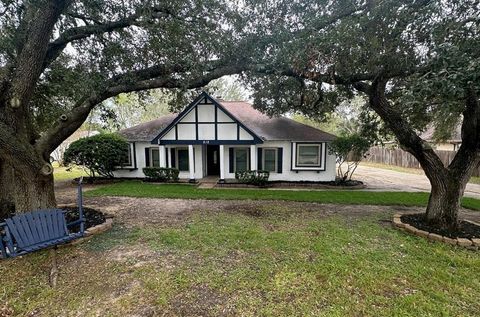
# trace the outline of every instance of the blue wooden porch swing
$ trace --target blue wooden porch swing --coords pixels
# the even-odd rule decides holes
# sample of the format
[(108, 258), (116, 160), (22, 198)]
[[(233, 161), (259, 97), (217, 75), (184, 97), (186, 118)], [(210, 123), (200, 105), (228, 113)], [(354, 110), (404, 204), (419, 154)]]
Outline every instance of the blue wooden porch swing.
[[(85, 220), (83, 210), (82, 182), (83, 178), (80, 178), (78, 185), (78, 192), (77, 196), (79, 213), (79, 219), (68, 224), (64, 215), (68, 212), (59, 208), (52, 209), (38, 210), (19, 214), (7, 219), (2, 223), (0, 223), (0, 258), (7, 258), (14, 257), (61, 244), (80, 238), (84, 235)], [(68, 227), (79, 225), (79, 231), (71, 233)]]

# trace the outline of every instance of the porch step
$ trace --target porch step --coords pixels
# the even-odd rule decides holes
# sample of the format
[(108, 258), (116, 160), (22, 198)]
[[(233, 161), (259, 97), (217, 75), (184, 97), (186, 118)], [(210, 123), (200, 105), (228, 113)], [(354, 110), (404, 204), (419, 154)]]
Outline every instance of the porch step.
[(216, 183), (212, 182), (202, 182), (198, 187), (198, 188), (205, 189), (210, 189), (215, 187)]

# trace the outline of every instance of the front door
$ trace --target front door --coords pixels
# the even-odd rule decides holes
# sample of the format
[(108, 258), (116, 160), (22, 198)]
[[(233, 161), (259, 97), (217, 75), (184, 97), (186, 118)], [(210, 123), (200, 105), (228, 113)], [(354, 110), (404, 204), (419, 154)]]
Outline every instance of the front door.
[(217, 176), (220, 174), (219, 150), (219, 145), (207, 145), (207, 174), (208, 176), (212, 175)]

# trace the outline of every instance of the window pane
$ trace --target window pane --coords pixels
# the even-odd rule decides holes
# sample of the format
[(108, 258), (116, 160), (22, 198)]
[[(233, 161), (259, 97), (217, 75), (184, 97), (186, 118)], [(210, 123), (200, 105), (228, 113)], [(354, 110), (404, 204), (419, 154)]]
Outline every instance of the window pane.
[(298, 148), (298, 160), (297, 164), (302, 165), (320, 165), (319, 149), (318, 145), (307, 146), (303, 145), (299, 145)]
[(152, 162), (152, 166), (155, 167), (160, 167), (159, 153), (159, 149), (152, 149), (151, 152)]
[(189, 163), (188, 150), (184, 149), (179, 149), (177, 153), (178, 155), (178, 169), (181, 171), (188, 171), (189, 169)]
[(267, 171), (274, 172), (276, 171), (276, 150), (272, 149), (264, 149), (264, 164), (263, 169)]
[(125, 157), (124, 156), (123, 165), (127, 166), (131, 166), (132, 165), (131, 156), (132, 152), (131, 154), (131, 148), (129, 143), (128, 148), (128, 150)]
[(248, 168), (248, 153), (247, 149), (235, 149), (235, 163), (236, 171), (246, 171)]

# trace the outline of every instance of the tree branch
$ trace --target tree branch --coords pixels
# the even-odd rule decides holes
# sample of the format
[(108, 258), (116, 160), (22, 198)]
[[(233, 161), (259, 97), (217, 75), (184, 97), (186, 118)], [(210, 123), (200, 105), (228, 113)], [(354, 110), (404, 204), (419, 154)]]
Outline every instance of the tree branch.
[[(27, 113), (27, 106), (30, 100), (39, 77), (43, 70), (43, 62), (46, 56), (49, 39), (52, 33), (55, 24), (63, 11), (69, 4), (70, 0), (51, 0), (44, 3), (32, 16), (24, 44), (15, 63), (15, 68), (12, 76), (13, 80), (8, 95), (10, 100), (9, 105), (15, 115), (17, 126), (16, 134), (27, 134), (28, 130), (25, 124), (24, 119)], [(30, 10), (34, 10), (32, 3)]]
[[(119, 94), (157, 88), (176, 88), (191, 89), (205, 86), (211, 81), (226, 75), (237, 74), (247, 69), (243, 63), (220, 66), (204, 74), (201, 74), (188, 80), (179, 79), (178, 73), (174, 73), (164, 74), (163, 76), (150, 79), (134, 81), (130, 80), (123, 82), (118, 78), (110, 82), (111, 85), (107, 87), (100, 92), (93, 93), (80, 101), (77, 104), (67, 115), (65, 120), (58, 120), (52, 128), (50, 129), (37, 141), (35, 146), (38, 152), (48, 155), (63, 142), (63, 140), (77, 130), (84, 122), (93, 108), (101, 102), (109, 98)], [(132, 74), (125, 74), (124, 77), (132, 77)]]
[(462, 181), (467, 182), (473, 169), (476, 168), (480, 159), (480, 107), (477, 94), (473, 88), (469, 87), (466, 90), (466, 96), (465, 100), (466, 104), (463, 114), (463, 121), (461, 130), (462, 134), (462, 143), (459, 150), (448, 167), (452, 174), (459, 178)]
[(408, 123), (389, 103), (385, 95), (386, 85), (388, 80), (379, 75), (372, 83), (370, 87), (364, 83), (359, 83), (354, 86), (359, 90), (368, 93), (370, 106), (382, 119), (390, 130), (394, 133), (400, 144), (404, 149), (414, 155), (421, 165), (429, 179), (445, 176), (447, 171), (443, 163), (433, 149), (417, 135), (417, 133), (410, 127)]
[[(49, 44), (47, 55), (45, 60), (44, 67), (48, 66), (51, 62), (57, 58), (69, 43), (90, 37), (90, 36), (113, 32), (119, 30), (132, 26), (140, 24), (142, 18), (151, 18), (156, 19), (160, 17), (160, 14), (164, 14), (170, 16), (175, 16), (175, 13), (167, 7), (162, 7), (158, 6), (156, 7), (140, 10), (130, 16), (114, 21), (106, 23), (100, 23), (100, 22), (93, 24), (71, 28), (65, 31), (55, 40)], [(81, 16), (69, 12), (69, 15), (80, 19), (85, 18)]]

